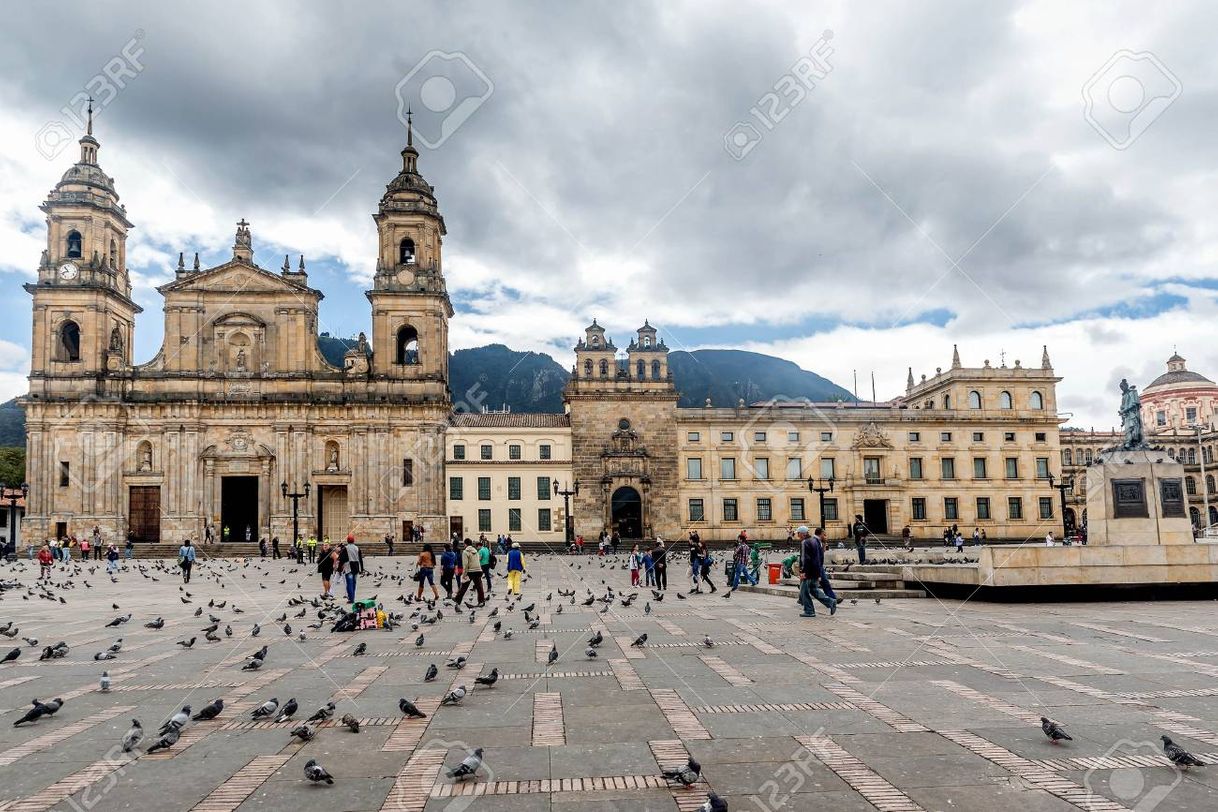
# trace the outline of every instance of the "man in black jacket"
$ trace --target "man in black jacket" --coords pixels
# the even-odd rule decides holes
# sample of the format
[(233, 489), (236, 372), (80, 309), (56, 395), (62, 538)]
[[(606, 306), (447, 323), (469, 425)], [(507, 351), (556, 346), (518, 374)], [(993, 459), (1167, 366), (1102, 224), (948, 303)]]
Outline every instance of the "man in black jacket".
[(800, 526), (796, 531), (796, 535), (801, 541), (800, 555), (801, 575), (800, 602), (803, 608), (802, 617), (815, 617), (814, 597), (827, 607), (832, 615), (836, 613), (836, 600), (827, 596), (821, 588), (821, 582), (824, 577), (824, 552), (819, 537), (823, 532), (819, 527), (815, 535), (810, 535), (807, 526)]
[(869, 530), (863, 519), (862, 515), (856, 514), (854, 523), (852, 526), (852, 533), (858, 554), (858, 560), (860, 564), (866, 564), (866, 538), (869, 534)]
[(652, 552), (652, 566), (657, 590), (664, 591), (667, 587), (667, 577), (666, 573), (667, 567), (666, 554), (666, 549), (662, 539), (657, 538), (656, 545)]

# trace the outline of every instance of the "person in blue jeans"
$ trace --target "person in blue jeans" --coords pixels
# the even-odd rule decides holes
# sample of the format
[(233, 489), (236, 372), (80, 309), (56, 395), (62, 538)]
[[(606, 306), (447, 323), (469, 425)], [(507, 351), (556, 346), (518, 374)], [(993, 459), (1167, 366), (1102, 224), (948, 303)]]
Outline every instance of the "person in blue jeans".
[(734, 567), (731, 589), (737, 589), (742, 578), (755, 586), (758, 580), (749, 572), (749, 547), (743, 532), (738, 539), (733, 553)]
[(800, 557), (801, 576), (800, 601), (803, 610), (801, 617), (816, 617), (813, 597), (829, 609), (831, 615), (836, 613), (836, 599), (828, 596), (821, 588), (822, 579), (826, 580), (824, 573), (824, 551), (820, 539), (824, 530), (818, 527), (815, 534), (809, 534), (807, 526), (800, 526), (796, 531), (796, 536), (801, 540)]
[(341, 571), (344, 576), (345, 585), (348, 602), (353, 603), (355, 599), (357, 579), (362, 570), (362, 561), (360, 549), (356, 543), (352, 534), (347, 536), (346, 544), (341, 547), (339, 553), (339, 562)]

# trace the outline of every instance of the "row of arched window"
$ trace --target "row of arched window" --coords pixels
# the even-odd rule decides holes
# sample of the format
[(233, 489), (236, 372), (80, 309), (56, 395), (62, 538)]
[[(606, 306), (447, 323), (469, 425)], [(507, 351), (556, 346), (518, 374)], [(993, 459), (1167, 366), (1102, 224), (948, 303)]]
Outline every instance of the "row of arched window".
[[(638, 359), (635, 368), (635, 373), (638, 380), (646, 380), (650, 369), (650, 379), (657, 380), (662, 379), (662, 368), (659, 360), (653, 360), (648, 368), (647, 362)], [(590, 359), (585, 359), (583, 367), (583, 375), (587, 378), (593, 377), (596, 370), (601, 377), (609, 377), (611, 366), (608, 359), (601, 359), (597, 365)]]
[[(83, 239), (81, 234), (77, 230), (72, 230), (67, 234), (66, 243), (66, 258), (78, 259), (83, 258)], [(118, 268), (118, 245), (115, 239), (111, 239), (109, 247), (109, 263), (111, 267)]]
[[(1168, 448), (1168, 452), (1171, 457), (1183, 464), (1192, 465), (1197, 464), (1197, 448), (1190, 446), (1178, 449), (1172, 448)], [(1202, 449), (1201, 458), (1205, 464), (1213, 464), (1214, 458), (1212, 447), (1206, 446)]]
[[(1042, 392), (1034, 391), (1029, 394), (1028, 408), (1034, 410), (1044, 409), (1044, 398)], [(1010, 410), (1015, 408), (1013, 396), (1009, 391), (1004, 390), (999, 393), (999, 409)], [(983, 404), (981, 393), (975, 389), (968, 392), (968, 409), (983, 409)], [(946, 393), (943, 397), (943, 409), (953, 409), (951, 395)], [(925, 403), (926, 408), (934, 408), (934, 400), (929, 400)]]

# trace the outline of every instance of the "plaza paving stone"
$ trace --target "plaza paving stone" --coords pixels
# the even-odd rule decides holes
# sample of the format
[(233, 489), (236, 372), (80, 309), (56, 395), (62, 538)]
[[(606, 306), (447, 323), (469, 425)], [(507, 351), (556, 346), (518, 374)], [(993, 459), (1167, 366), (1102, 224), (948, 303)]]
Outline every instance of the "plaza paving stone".
[[(924, 600), (863, 601), (806, 621), (788, 597), (747, 592), (652, 599), (646, 590), (630, 608), (581, 605), (588, 590), (629, 592), (628, 574), (613, 562), (554, 556), (534, 559), (521, 604), (536, 603), (541, 627), (529, 630), (518, 605), (510, 612), (497, 580), (497, 617), (443, 607), (445, 620), (425, 627), (422, 648), (410, 628), (344, 634), (309, 628), (315, 609), (298, 618), (291, 597), (313, 598), (319, 588), (315, 572), (282, 562), (215, 559), (200, 563), (186, 588), (168, 562), (132, 562), (114, 582), (94, 567), (55, 570), (52, 602), (29, 590), (36, 573), (26, 562), (2, 566), (0, 577), (23, 585), (0, 593), (0, 626), (10, 621), (21, 631), (0, 648), (21, 647), (18, 661), (0, 666), (0, 810), (344, 810), (348, 812), (693, 810), (714, 790), (735, 810), (924, 810), (1218, 809), (1218, 767), (1176, 772), (1162, 757), (1157, 738), (1164, 733), (1203, 758), (1218, 758), (1218, 622), (1201, 602), (1014, 604)], [(178, 744), (164, 753), (124, 757), (115, 747), (134, 716), (150, 732), (185, 703), (197, 710), (218, 696), (228, 704), (218, 720), (189, 725)], [(331, 722), (305, 745), (290, 740), (292, 724), (254, 723), (249, 711), (272, 696), (299, 702), (298, 721), (331, 700), (364, 723), (359, 735)], [(373, 559), (359, 591), (406, 615), (416, 610), (397, 599), (411, 584), (405, 559)], [(689, 754), (703, 764), (702, 780), (691, 789), (666, 787), (659, 773)], [(472, 781), (456, 785), (445, 775), (474, 745), (484, 747), (485, 766)], [(66, 698), (60, 713), (19, 728), (11, 725), (33, 699)], [(1063, 723), (1075, 741), (1054, 747), (1035, 722), (1042, 713)], [(336, 777), (334, 786), (311, 786), (301, 772), (314, 757)], [(235, 632), (213, 644), (202, 639), (209, 612)], [(38, 663), (39, 649), (62, 639), (72, 648), (64, 659)], [(426, 710), (426, 720), (404, 721), (396, 703), (404, 695)], [(472, 690), (461, 705), (438, 707), (440, 696), (456, 683)], [(271, 649), (262, 671), (241, 671), (247, 656), (265, 643)], [(606, 637), (595, 661), (584, 658), (585, 641), (597, 629)], [(120, 636), (124, 646), (116, 659), (102, 663), (91, 658)], [(474, 678), (496, 666), (502, 676), (494, 688), (475, 687)], [(114, 676), (110, 693), (96, 688), (103, 667)], [(460, 672), (443, 667), (457, 653), (469, 659)], [(129, 612), (132, 621), (113, 630), (103, 623)], [(495, 619), (515, 632), (509, 641), (493, 631)], [(274, 619), (286, 612), (294, 630), (289, 637)], [(156, 615), (167, 621), (162, 631), (143, 628)], [(429, 684), (422, 677), (433, 661), (441, 674)], [(556, 665), (544, 664), (551, 644), (561, 652)], [(649, 640), (641, 650), (628, 644), (645, 631)], [(557, 593), (576, 589), (575, 603)], [(194, 635), (190, 650), (175, 644)]]

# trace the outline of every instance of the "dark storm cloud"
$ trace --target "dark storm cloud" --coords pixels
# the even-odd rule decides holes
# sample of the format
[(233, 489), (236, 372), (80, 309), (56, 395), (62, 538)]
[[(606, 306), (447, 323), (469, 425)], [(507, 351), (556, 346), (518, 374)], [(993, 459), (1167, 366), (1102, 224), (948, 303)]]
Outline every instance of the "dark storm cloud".
[[(341, 220), (367, 239), (363, 252), (338, 258), (365, 271), (374, 251), (370, 213), (397, 165), (403, 135), (393, 86), (431, 49), (465, 52), (494, 83), (493, 96), (438, 150), (424, 150), (420, 167), (437, 189), (449, 228), (448, 253), (490, 269), (468, 293), (489, 308), (503, 304), (496, 286), (507, 286), (540, 303), (571, 305), (582, 321), (592, 307), (661, 318), (670, 325), (800, 319), (811, 313), (879, 324), (933, 310), (957, 313), (962, 323), (1056, 319), (1131, 296), (1143, 281), (1138, 275), (1177, 238), (1178, 219), (1151, 196), (1117, 195), (1108, 176), (1062, 170), (1057, 154), (1106, 149), (1077, 112), (1046, 101), (1064, 82), (1076, 87), (1087, 74), (1050, 77), (1031, 73), (1020, 4), (948, 3), (917, 7), (748, 6), (712, 3), (352, 4), (338, 7), (293, 3), (159, 3), (26, 5), (9, 9), (0, 66), (24, 104), (54, 112), (137, 29), (144, 31), (147, 70), (99, 119), (106, 150), (136, 143), (151, 167), (170, 166), (185, 189), (230, 217), (261, 209)], [(831, 70), (743, 161), (724, 151), (723, 134), (753, 108), (827, 28), (833, 30)], [(69, 29), (90, 33), (64, 48)], [(950, 264), (971, 248), (959, 271)], [(139, 223), (138, 201), (127, 201)]]

